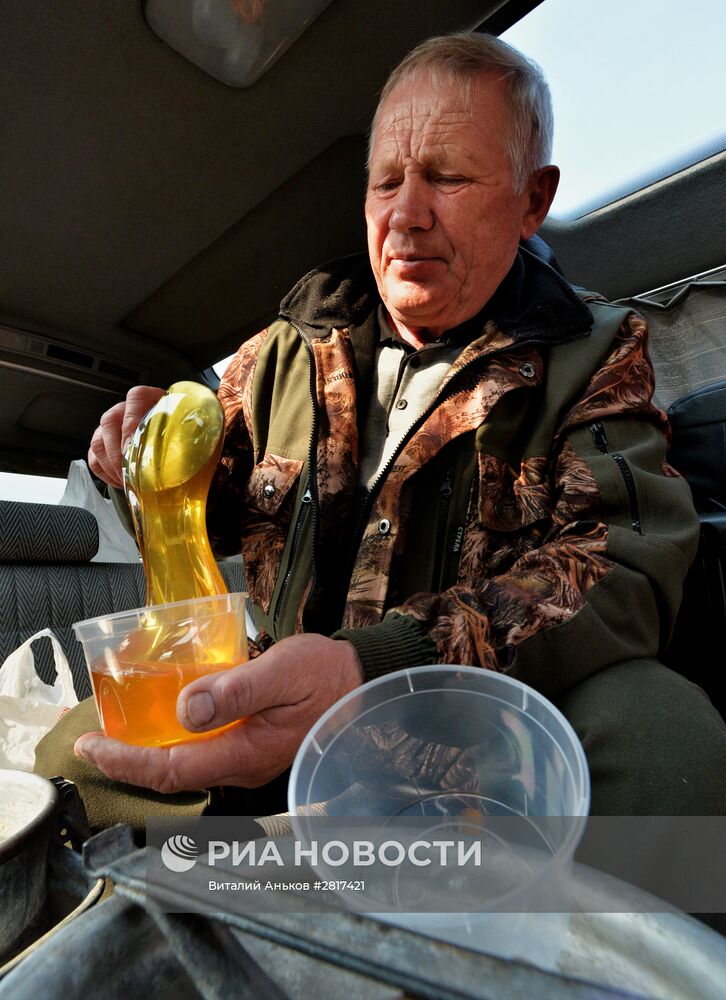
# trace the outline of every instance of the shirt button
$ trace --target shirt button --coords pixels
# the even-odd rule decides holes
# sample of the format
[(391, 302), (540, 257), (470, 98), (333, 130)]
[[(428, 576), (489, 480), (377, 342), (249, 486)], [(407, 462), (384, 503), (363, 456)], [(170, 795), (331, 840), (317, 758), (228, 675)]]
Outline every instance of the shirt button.
[(263, 489), (263, 494), (267, 499), (271, 499), (275, 494), (276, 491), (274, 486), (270, 484), (266, 484)]
[(391, 527), (391, 523), (389, 519), (384, 518), (380, 520), (378, 527), (379, 534), (385, 536), (390, 532)]
[(396, 408), (399, 410), (405, 410), (408, 404), (406, 399), (400, 399), (396, 404)]
[(526, 378), (533, 378), (536, 373), (534, 365), (530, 363), (525, 363), (520, 366), (520, 374)]
[(421, 360), (416, 354), (409, 359), (409, 364), (411, 368), (417, 368), (421, 365)]

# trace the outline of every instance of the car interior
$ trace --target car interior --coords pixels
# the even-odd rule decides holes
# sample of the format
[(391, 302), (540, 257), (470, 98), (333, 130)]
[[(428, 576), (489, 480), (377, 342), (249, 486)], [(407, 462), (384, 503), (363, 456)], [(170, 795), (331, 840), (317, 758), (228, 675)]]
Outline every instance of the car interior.
[[(295, 4), (272, 0), (226, 0), (225, 17), (252, 26), (254, 71), (244, 85), (224, 80), (215, 40), (206, 71), (180, 51), (195, 33), (198, 13), (221, 7), (225, 0), (32, 0), (3, 0), (0, 39), (0, 233), (0, 473), (65, 478), (71, 463), (84, 458), (100, 417), (135, 385), (168, 386), (181, 379), (220, 385), (215, 367), (276, 316), (280, 299), (301, 276), (322, 262), (366, 249), (363, 210), (367, 132), (380, 88), (400, 58), (426, 37), (466, 29), (501, 34), (553, 0), (313, 0), (301, 34), (295, 38), (284, 19)], [(726, 189), (725, 139), (582, 211), (548, 219), (530, 247), (573, 283), (640, 311), (649, 321), (657, 403), (669, 413), (672, 431), (668, 462), (689, 481), (701, 522), (701, 539), (674, 634), (663, 638), (662, 661), (703, 687), (726, 718), (726, 678), (721, 655), (726, 617), (726, 253), (719, 209)], [(145, 580), (141, 563), (98, 561), (99, 525), (87, 510), (7, 499), (0, 488), (0, 662), (41, 628), (53, 628), (69, 660), (79, 698), (91, 694), (84, 658), (70, 626), (77, 620), (142, 606)], [(33, 646), (36, 668), (45, 681), (54, 677), (54, 650), (44, 638)], [(282, 41), (258, 59), (260, 25), (279, 21)], [(243, 565), (235, 559), (221, 564), (230, 591), (244, 590)], [(181, 11), (165, 36), (160, 26), (172, 5)], [(613, 156), (628, 156), (627, 143), (613, 133)]]
[[(0, 41), (3, 106), (0, 220), (3, 244), (2, 293), (0, 300), (0, 471), (63, 477), (71, 461), (83, 457), (100, 416), (135, 384), (168, 385), (181, 378), (219, 383), (212, 367), (275, 316), (280, 297), (302, 274), (327, 259), (361, 250), (366, 246), (362, 211), (366, 135), (377, 94), (393, 64), (426, 36), (469, 27), (500, 34), (540, 4), (527, 0), (419, 0), (414, 15), (405, 0), (340, 0), (327, 4), (292, 46), (250, 87), (229, 86), (200, 69), (150, 29), (154, 5), (132, 0), (105, 3), (5, 0)], [(664, 659), (705, 686), (723, 711), (723, 679), (703, 654), (714, 646), (726, 622), (724, 444), (726, 353), (724, 302), (726, 252), (715, 213), (726, 185), (726, 152), (718, 149), (576, 218), (548, 220), (539, 232), (571, 282), (634, 305), (650, 319), (659, 405), (670, 409), (674, 431), (671, 460), (690, 480), (704, 524), (701, 549), (689, 579), (681, 620)]]

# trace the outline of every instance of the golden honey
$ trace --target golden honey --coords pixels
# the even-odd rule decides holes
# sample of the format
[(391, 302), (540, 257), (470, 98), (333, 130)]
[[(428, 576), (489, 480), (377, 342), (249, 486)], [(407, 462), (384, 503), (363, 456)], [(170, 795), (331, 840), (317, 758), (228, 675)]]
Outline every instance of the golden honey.
[(182, 742), (204, 740), (229, 728), (236, 723), (201, 734), (194, 734), (185, 729), (176, 718), (176, 701), (181, 689), (198, 677), (225, 668), (218, 664), (156, 664), (145, 662), (133, 663), (127, 661), (119, 664), (119, 671), (91, 672), (100, 719), (106, 735), (127, 743), (145, 746), (167, 746)]
[(146, 611), (138, 615), (130, 632), (103, 646), (103, 655), (91, 659), (91, 676), (100, 716), (106, 735), (129, 743), (153, 746), (204, 739), (223, 730), (195, 735), (186, 730), (176, 719), (176, 699), (183, 688), (198, 677), (229, 668), (247, 660), (243, 595), (229, 595), (211, 550), (206, 530), (206, 497), (221, 451), (224, 427), (221, 407), (212, 390), (197, 383), (181, 382), (173, 385), (140, 423), (125, 453), (123, 467), (124, 488), (130, 508), (147, 579)]
[(125, 453), (123, 470), (124, 488), (131, 512), (147, 579), (146, 605), (165, 604), (193, 597), (226, 593), (226, 588), (211, 550), (206, 529), (206, 506), (208, 490), (221, 452), (224, 424), (221, 406), (210, 388), (192, 382), (174, 384), (141, 421)]

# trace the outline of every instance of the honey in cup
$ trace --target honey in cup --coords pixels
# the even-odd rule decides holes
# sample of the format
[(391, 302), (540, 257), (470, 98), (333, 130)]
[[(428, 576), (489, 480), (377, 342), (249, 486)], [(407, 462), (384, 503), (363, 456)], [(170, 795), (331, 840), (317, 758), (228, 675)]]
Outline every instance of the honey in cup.
[[(206, 530), (207, 493), (221, 452), (224, 429), (223, 410), (210, 388), (194, 382), (176, 382), (141, 421), (126, 450), (123, 465), (123, 480), (147, 580), (146, 608), (77, 625), (76, 632), (84, 645), (102, 726), (107, 735), (133, 744), (156, 746), (209, 738), (230, 726), (203, 734), (192, 734), (176, 720), (176, 700), (181, 690), (197, 677), (230, 668), (247, 660), (244, 595), (229, 595), (212, 552)], [(86, 626), (106, 627), (112, 633), (93, 637)]]
[(93, 688), (103, 728), (108, 736), (133, 744), (149, 746), (168, 746), (176, 743), (206, 739), (238, 723), (234, 723), (208, 733), (192, 734), (176, 718), (176, 702), (181, 689), (198, 677), (223, 670), (246, 661), (245, 594), (226, 594), (125, 613), (105, 620), (117, 635), (103, 635), (91, 642), (96, 650), (90, 659)]

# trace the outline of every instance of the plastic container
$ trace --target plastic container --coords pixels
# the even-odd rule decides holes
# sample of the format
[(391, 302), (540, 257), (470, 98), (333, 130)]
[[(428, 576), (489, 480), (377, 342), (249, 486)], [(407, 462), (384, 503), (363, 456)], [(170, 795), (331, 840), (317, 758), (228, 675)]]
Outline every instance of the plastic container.
[(248, 660), (245, 617), (246, 593), (235, 593), (196, 598), (169, 604), (151, 606), (99, 617), (74, 624), (74, 631), (83, 646), (101, 722), (106, 735), (130, 743), (149, 746), (171, 744), (209, 738), (214, 733), (191, 734), (176, 719), (176, 700), (182, 688), (200, 676), (228, 669)]
[(57, 790), (51, 782), (37, 775), (16, 770), (0, 769), (0, 965), (33, 938), (42, 922), (42, 912), (47, 890), (47, 859), (57, 800)]
[[(561, 910), (559, 887), (566, 879), (589, 808), (590, 782), (584, 751), (570, 724), (554, 706), (530, 687), (500, 674), (478, 668), (436, 665), (405, 670), (382, 677), (348, 694), (324, 714), (303, 741), (293, 766), (289, 786), (289, 806), (297, 838), (307, 842), (320, 834), (316, 816), (365, 817), (360, 828), (385, 830), (387, 837), (404, 831), (407, 818), (425, 817), (418, 825), (430, 841), (456, 829), (482, 841), (487, 875), (476, 879), (442, 871), (432, 881), (429, 870), (392, 871), (394, 911), (374, 915), (457, 943), (504, 955), (525, 954), (532, 961), (549, 968), (559, 948), (565, 924), (542, 910)], [(431, 912), (446, 897), (449, 912)], [(523, 952), (517, 943), (527, 936), (535, 938)], [(450, 912), (457, 898), (466, 912)], [(342, 873), (325, 871), (323, 878), (342, 878)]]

